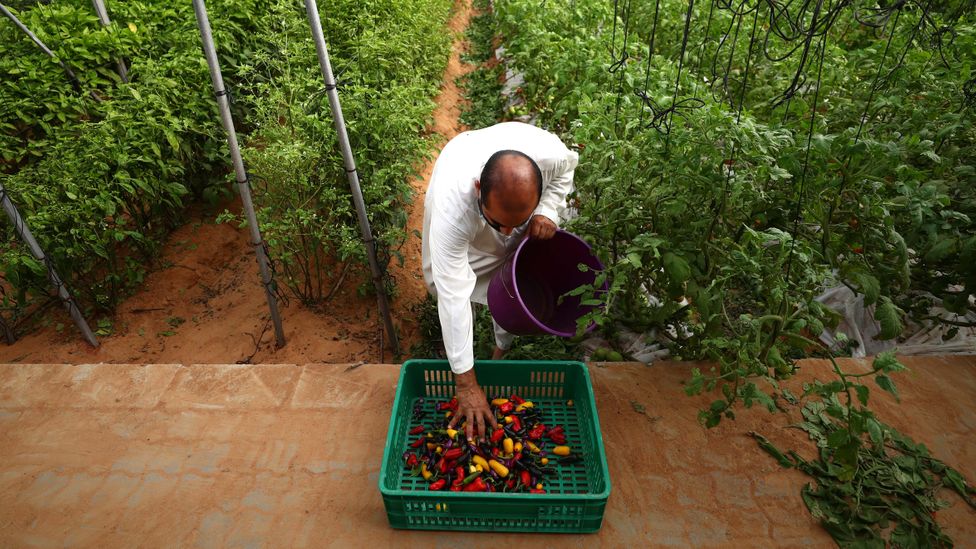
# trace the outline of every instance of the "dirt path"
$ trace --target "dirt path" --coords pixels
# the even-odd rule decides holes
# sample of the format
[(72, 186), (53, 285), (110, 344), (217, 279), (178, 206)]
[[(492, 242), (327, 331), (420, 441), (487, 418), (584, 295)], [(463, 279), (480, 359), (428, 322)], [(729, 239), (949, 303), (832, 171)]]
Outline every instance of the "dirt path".
[[(214, 223), (215, 212), (199, 210), (189, 213), (189, 221), (170, 236), (161, 253), (160, 268), (149, 274), (137, 293), (123, 302), (112, 320), (111, 335), (101, 336), (98, 350), (83, 342), (67, 316), (58, 310), (49, 314), (50, 324), (22, 337), (13, 345), (0, 345), (0, 362), (63, 363), (310, 363), (393, 362), (393, 356), (380, 345), (383, 330), (375, 298), (358, 296), (358, 278), (350, 276), (332, 299), (316, 310), (293, 300), (281, 310), (287, 345), (276, 350), (264, 294), (257, 273), (257, 266), (245, 232), (232, 225)], [(392, 302), (394, 320), (401, 332), (401, 348), (406, 354), (419, 337), (414, 309), (427, 296), (421, 273), (421, 243), (424, 191), (433, 166), (433, 160), (411, 184), (417, 193), (408, 215), (407, 240), (402, 249), (404, 266), (391, 266), (398, 293)], [(454, 80), (471, 69), (459, 60), (465, 44), (462, 37), (472, 15), (471, 0), (458, 0), (449, 27), (456, 37), (434, 114), (432, 146), (439, 150), (443, 143), (461, 131), (458, 121), (462, 96)], [(236, 203), (227, 206), (233, 211), (241, 207)]]

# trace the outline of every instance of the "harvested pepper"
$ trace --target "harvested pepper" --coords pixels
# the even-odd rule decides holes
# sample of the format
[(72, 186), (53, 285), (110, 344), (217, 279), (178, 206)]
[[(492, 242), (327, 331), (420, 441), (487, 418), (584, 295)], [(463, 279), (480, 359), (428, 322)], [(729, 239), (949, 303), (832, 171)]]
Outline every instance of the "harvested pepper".
[(476, 492), (487, 491), (488, 487), (482, 478), (478, 477), (468, 484), (463, 487), (463, 491), (468, 492)]
[(493, 432), (490, 438), (491, 443), (496, 444), (502, 439), (505, 435), (504, 429), (500, 428)]
[(413, 448), (418, 448), (425, 443), (426, 439), (425, 437), (421, 436), (415, 441), (409, 445)]
[(512, 439), (506, 437), (503, 441), (503, 451), (505, 455), (512, 455), (514, 452), (514, 443)]
[(499, 477), (504, 478), (509, 475), (509, 470), (506, 466), (495, 460), (489, 460), (488, 463), (490, 467)]
[(529, 431), (528, 436), (529, 439), (536, 440), (541, 439), (546, 431), (546, 426), (541, 423), (537, 424)]
[(464, 453), (464, 449), (460, 448), (452, 448), (445, 451), (443, 454), (444, 459), (451, 461), (459, 459)]
[(557, 455), (562, 456), (566, 456), (570, 455), (571, 451), (570, 446), (557, 446), (553, 448), (552, 452)]
[(418, 425), (409, 431), (410, 436), (411, 435), (416, 435), (424, 433), (425, 429), (427, 428), (423, 425)]
[(446, 479), (439, 479), (429, 485), (429, 490), (436, 491), (441, 490), (445, 487), (447, 483)]
[(506, 402), (498, 407), (499, 412), (504, 415), (509, 415), (516, 406), (510, 402), (506, 401)]
[(471, 459), (474, 464), (482, 466), (483, 470), (489, 470), (489, 465), (488, 461), (484, 458), (478, 455), (474, 455)]

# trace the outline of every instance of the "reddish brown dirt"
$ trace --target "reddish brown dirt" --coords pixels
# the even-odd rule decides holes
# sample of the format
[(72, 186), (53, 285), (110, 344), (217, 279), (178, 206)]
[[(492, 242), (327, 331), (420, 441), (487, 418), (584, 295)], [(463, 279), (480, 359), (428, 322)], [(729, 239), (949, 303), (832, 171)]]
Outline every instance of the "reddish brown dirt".
[[(333, 298), (318, 309), (310, 308), (293, 299), (281, 311), (287, 345), (276, 350), (265, 297), (247, 232), (232, 225), (214, 223), (214, 212), (195, 211), (189, 214), (190, 221), (171, 235), (162, 252), (159, 265), (134, 295), (123, 302), (112, 321), (112, 334), (100, 337), (100, 347), (94, 350), (84, 342), (64, 312), (50, 312), (48, 326), (37, 329), (11, 345), (0, 344), (0, 362), (65, 363), (230, 363), (242, 361), (272, 363), (318, 363), (385, 362), (394, 360), (386, 340), (381, 348), (381, 337), (385, 338), (375, 298), (358, 296), (357, 287), (366, 279), (364, 270), (357, 276), (351, 272)], [(403, 248), (404, 266), (391, 266), (398, 294), (392, 302), (394, 320), (401, 334), (401, 349), (407, 353), (419, 337), (414, 308), (427, 296), (421, 273), (421, 244), (418, 235), (422, 225), (424, 191), (433, 165), (433, 160), (411, 184), (416, 193), (407, 224), (408, 239)], [(449, 28), (456, 35), (431, 129), (432, 145), (437, 148), (460, 131), (458, 120), (462, 97), (454, 79), (470, 69), (459, 60), (464, 46), (463, 35), (472, 14), (471, 0), (458, 0)], [(227, 207), (239, 211), (239, 201)]]

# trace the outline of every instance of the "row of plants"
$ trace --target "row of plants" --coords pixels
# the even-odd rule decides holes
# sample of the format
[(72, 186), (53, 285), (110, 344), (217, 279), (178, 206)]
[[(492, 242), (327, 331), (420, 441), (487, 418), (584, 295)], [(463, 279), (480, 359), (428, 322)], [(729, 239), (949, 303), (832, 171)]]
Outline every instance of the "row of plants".
[[(607, 267), (594, 286), (610, 281), (606, 310), (580, 320), (581, 325), (595, 319), (612, 342), (621, 326), (667, 338), (674, 357), (711, 360), (716, 366), (689, 379), (687, 393), (713, 392), (718, 396), (699, 418), (708, 427), (735, 416), (736, 405), (804, 410), (805, 429), (819, 448), (818, 459), (810, 462), (758, 439), (785, 466), (801, 468), (819, 482), (803, 494), (809, 509), (841, 544), (860, 540), (904, 546), (947, 541), (931, 514), (945, 504), (935, 496), (940, 486), (952, 487), (971, 505), (973, 490), (957, 472), (930, 456), (925, 448), (884, 425), (869, 411), (869, 381), (898, 396), (891, 374), (904, 368), (891, 354), (879, 355), (868, 372), (844, 372), (818, 338), (825, 329), (841, 341), (840, 315), (815, 299), (825, 288), (842, 283), (863, 296), (881, 327), (878, 339), (897, 339), (908, 320), (968, 325), (961, 317), (930, 318), (933, 304), (960, 315), (976, 310), (971, 297), (976, 291), (976, 136), (970, 92), (976, 40), (976, 18), (950, 3), (931, 6), (908, 2), (887, 11), (865, 2), (843, 3), (816, 32), (804, 35), (819, 10), (780, 10), (767, 2), (693, 3), (671, 0), (649, 3), (581, 1), (540, 6), (525, 0), (494, 1), (493, 34), (505, 47), (504, 63), (525, 78), (515, 105), (503, 117), (529, 116), (581, 151), (573, 200), (579, 215), (567, 227), (591, 243)], [(797, 357), (827, 356), (837, 377), (788, 390)], [(813, 60), (796, 76), (801, 54)]]
[[(367, 292), (366, 251), (361, 238), (325, 87), (302, 5), (283, 1), (274, 3), (262, 21), (259, 40), (270, 44), (241, 69), (241, 76), (252, 93), (245, 101), (254, 130), (244, 140), (243, 154), (255, 187), (255, 202), (260, 228), (279, 266), (280, 279), (304, 304), (322, 305), (351, 271)], [(406, 237), (406, 207), (412, 199), (411, 178), (415, 178), (433, 148), (428, 131), (452, 36), (444, 31), (453, 3), (449, 0), (377, 0), (369, 2), (342, 0), (330, 3), (329, 10), (342, 16), (323, 18), (323, 25), (364, 198), (383, 267), (396, 258)], [(244, 222), (239, 216), (226, 211), (220, 219)], [(396, 290), (392, 280), (388, 280), (389, 290)]]
[[(163, 239), (178, 222), (188, 200), (207, 198), (215, 202), (225, 191), (226, 147), (191, 5), (127, 1), (109, 5), (113, 26), (102, 27), (89, 1), (75, 0), (24, 8), (16, 14), (77, 76), (81, 89), (75, 90), (58, 62), (48, 57), (6, 19), (0, 26), (0, 73), (11, 76), (0, 80), (0, 157), (3, 163), (2, 184), (29, 224), (51, 263), (72, 288), (86, 311), (108, 312), (143, 278)], [(0, 262), (3, 279), (3, 307), (15, 323), (34, 305), (51, 299), (45, 266), (30, 255), (8, 223), (3, 223)], [(254, 14), (268, 10), (266, 0), (226, 0), (209, 3), (212, 25), (225, 76), (231, 85), (238, 81), (237, 70), (260, 47), (253, 38), (258, 30)], [(115, 72), (118, 57), (128, 64), (128, 83)]]
[[(670, 336), (677, 356), (719, 360), (721, 379), (790, 372), (789, 357), (804, 355), (808, 337), (836, 324), (839, 316), (814, 299), (826, 285), (842, 281), (863, 295), (881, 322), (881, 339), (898, 337), (906, 313), (925, 312), (934, 301), (957, 313), (973, 310), (976, 197), (972, 185), (976, 153), (972, 108), (965, 107), (961, 91), (970, 74), (968, 62), (976, 46), (973, 16), (954, 22), (956, 39), (943, 55), (908, 40), (922, 9), (912, 3), (904, 8), (907, 24), (893, 36), (891, 51), (906, 54), (881, 93), (874, 93), (863, 134), (856, 134), (884, 41), (870, 36), (875, 31), (847, 21), (854, 12), (842, 12), (832, 32), (844, 35), (841, 41), (828, 32), (820, 87), (812, 81), (786, 105), (770, 106), (796, 69), (792, 64), (770, 62), (755, 49), (747, 62), (748, 39), (728, 62), (740, 88), (725, 94), (708, 71), (719, 33), (736, 22), (728, 11), (714, 9), (710, 38), (700, 50), (708, 4), (695, 11), (677, 97), (673, 97), (682, 42), (661, 37), (680, 35), (687, 4), (663, 1), (654, 57), (646, 59), (647, 36), (654, 5), (632, 6), (627, 61), (612, 72), (610, 50), (621, 56), (624, 20), (613, 24), (613, 5), (582, 1), (541, 11), (526, 2), (505, 1), (495, 4), (496, 31), (505, 41), (507, 63), (525, 76), (522, 108), (582, 151), (574, 198), (579, 214), (569, 227), (594, 244), (609, 266), (604, 275), (612, 281), (604, 323), (614, 320), (639, 329), (657, 328)], [(677, 110), (668, 133), (646, 127), (655, 108), (694, 99), (702, 106)], [(740, 36), (749, 36), (754, 17), (742, 17)], [(739, 93), (746, 63), (752, 66), (745, 94)], [(812, 132), (809, 126), (815, 88), (818, 102)], [(766, 6), (759, 5), (758, 30), (763, 30)], [(948, 68), (941, 63), (941, 55), (953, 59)]]
[[(0, 25), (0, 72), (15, 76), (0, 82), (0, 150), (4, 186), (56, 268), (89, 312), (107, 313), (141, 282), (169, 231), (180, 223), (187, 204), (202, 201), (213, 205), (230, 196), (234, 180), (192, 6), (136, 1), (109, 5), (113, 26), (102, 28), (89, 2), (77, 0), (22, 8), (16, 15), (78, 76), (82, 90), (75, 90), (58, 62), (47, 57), (12, 25)], [(271, 0), (221, 0), (207, 3), (214, 36), (252, 184), (260, 223), (281, 281), (305, 302), (322, 304), (343, 279), (360, 277), (366, 261), (314, 45), (302, 4)], [(444, 31), (452, 2), (445, 0), (330, 2), (322, 9), (340, 16), (322, 18), (367, 206), (385, 266), (405, 238), (405, 205), (411, 198), (409, 181), (432, 149), (426, 131), (452, 37)], [(5, 224), (0, 252), (4, 311), (15, 322), (51, 298), (44, 265), (27, 253), (10, 226)], [(128, 66), (129, 82), (123, 82), (114, 69), (120, 57)], [(218, 219), (240, 221), (239, 215), (226, 211)]]

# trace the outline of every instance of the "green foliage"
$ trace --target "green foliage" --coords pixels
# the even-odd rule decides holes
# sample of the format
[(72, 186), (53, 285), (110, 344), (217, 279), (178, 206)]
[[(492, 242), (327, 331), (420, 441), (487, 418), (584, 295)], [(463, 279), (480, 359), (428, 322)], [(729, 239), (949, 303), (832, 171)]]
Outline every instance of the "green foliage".
[[(2, 182), (54, 266), (80, 298), (83, 307), (109, 312), (133, 285), (140, 283), (161, 241), (179, 219), (186, 200), (195, 196), (216, 197), (224, 186), (213, 187), (211, 174), (226, 165), (222, 132), (190, 4), (166, 5), (154, 2), (125, 2), (112, 5), (113, 26), (102, 28), (89, 1), (75, 0), (21, 10), (20, 17), (77, 75), (83, 87), (75, 93), (61, 68), (7, 21), (0, 25), (0, 72), (16, 76), (0, 80), (0, 157), (3, 163)], [(15, 316), (50, 293), (44, 268), (28, 255), (10, 226), (4, 223), (0, 252), (0, 269), (11, 291), (4, 296), (4, 308), (12, 309)], [(267, 9), (264, 0), (226, 0), (210, 5), (213, 33), (220, 49), (225, 78), (231, 83), (256, 28), (251, 14)], [(127, 59), (130, 83), (123, 83), (115, 72), (115, 58)]]
[(461, 109), (460, 121), (466, 126), (473, 129), (487, 127), (503, 120), (504, 101), (501, 95), (503, 84), (502, 79), (504, 74), (503, 65), (494, 61), (494, 46), (495, 34), (494, 17), (491, 11), (490, 3), (486, 0), (476, 0), (475, 8), (480, 13), (473, 17), (465, 35), (468, 45), (468, 50), (462, 57), (462, 61), (475, 65), (474, 69), (460, 78), (458, 82), (463, 91), (466, 102)]
[[(844, 4), (826, 37), (821, 85), (815, 86), (818, 66), (807, 71), (799, 91), (786, 103), (775, 100), (793, 81), (798, 56), (779, 62), (796, 44), (762, 40), (774, 8), (760, 2), (738, 7), (744, 13), (760, 12), (737, 21), (723, 4), (694, 3), (687, 50), (678, 74), (687, 0), (661, 0), (653, 56), (647, 58), (656, 2), (635, 3), (626, 23), (610, 2), (547, 3), (544, 10), (530, 0), (495, 0), (495, 34), (504, 38), (508, 67), (524, 76), (522, 113), (529, 113), (581, 152), (573, 201), (580, 214), (568, 228), (592, 244), (606, 266), (610, 289), (605, 317), (596, 319), (607, 331), (620, 324), (670, 337), (673, 356), (715, 362), (711, 371), (694, 370), (687, 393), (715, 392), (717, 397), (699, 418), (708, 428), (735, 417), (735, 404), (775, 409), (780, 399), (792, 399), (782, 383), (793, 371), (796, 357), (831, 354), (816, 340), (824, 329), (835, 332), (840, 316), (814, 300), (823, 288), (842, 282), (863, 295), (881, 325), (880, 339), (897, 339), (907, 319), (926, 317), (933, 302), (959, 314), (975, 311), (970, 298), (976, 293), (976, 119), (961, 90), (971, 79), (976, 43), (976, 16), (952, 1), (932, 8), (920, 34), (911, 32), (923, 16), (921, 4), (905, 3), (890, 46), (892, 52), (880, 66), (887, 35), (857, 23), (853, 14), (870, 4)], [(824, 468), (835, 482), (825, 491), (808, 491), (806, 501), (840, 542), (870, 530), (896, 544), (941, 535), (933, 521), (907, 514), (888, 532), (873, 514), (855, 526), (844, 517), (868, 465), (884, 464), (889, 475), (899, 456), (885, 456), (879, 442), (890, 435), (866, 408), (870, 389), (858, 379), (872, 374), (879, 388), (898, 396), (891, 373), (899, 368), (892, 356), (882, 356), (870, 374), (849, 374), (835, 367), (836, 380), (807, 387), (805, 393), (831, 422), (822, 424)], [(680, 102), (701, 104), (655, 121), (649, 103), (658, 110)], [(952, 45), (934, 46), (933, 28), (953, 31)], [(762, 54), (747, 47), (753, 29), (759, 32)], [(771, 452), (781, 462), (795, 462), (790, 454)], [(900, 512), (910, 495), (890, 505)], [(738, 39), (720, 40), (734, 27)], [(930, 508), (924, 504), (910, 508), (924, 515)], [(583, 288), (584, 297), (597, 297), (592, 288)]]
[[(366, 259), (328, 100), (304, 11), (299, 3), (275, 1), (259, 25), (258, 43), (265, 44), (240, 71), (254, 94), (245, 99), (254, 129), (244, 141), (243, 157), (254, 178), (255, 202), (261, 231), (281, 269), (284, 283), (305, 303), (321, 305), (348, 270), (364, 281)], [(351, 0), (332, 3), (329, 9), (342, 13), (342, 17), (322, 17), (324, 31), (338, 82), (340, 100), (374, 237), (377, 241), (384, 267), (405, 239), (406, 206), (412, 198), (409, 182), (426, 159), (431, 145), (425, 133), (433, 112), (433, 101), (446, 63), (451, 36), (444, 31), (451, 4), (448, 0), (376, 1), (365, 3)]]

